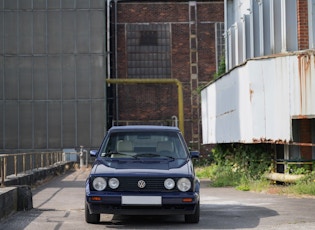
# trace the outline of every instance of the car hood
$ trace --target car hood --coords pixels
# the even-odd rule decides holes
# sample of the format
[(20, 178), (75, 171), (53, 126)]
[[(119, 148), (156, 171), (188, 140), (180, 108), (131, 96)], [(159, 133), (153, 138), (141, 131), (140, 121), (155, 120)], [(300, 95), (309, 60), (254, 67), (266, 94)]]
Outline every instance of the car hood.
[(103, 160), (99, 159), (95, 162), (90, 174), (113, 174), (117, 175), (121, 174), (142, 173), (151, 174), (149, 173), (158, 174), (168, 174), (170, 173), (175, 174), (179, 174), (183, 175), (190, 174), (190, 176), (193, 171), (191, 160), (189, 159), (162, 160)]

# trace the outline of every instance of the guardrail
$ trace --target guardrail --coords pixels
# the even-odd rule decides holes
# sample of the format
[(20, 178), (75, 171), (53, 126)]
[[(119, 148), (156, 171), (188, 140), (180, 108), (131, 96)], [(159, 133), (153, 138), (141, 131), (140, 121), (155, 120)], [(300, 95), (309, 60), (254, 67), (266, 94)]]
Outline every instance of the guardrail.
[(2, 188), (4, 185), (5, 179), (7, 179), (8, 175), (13, 175), (17, 176), (17, 175), (22, 173), (26, 173), (33, 170), (48, 167), (60, 162), (64, 161), (64, 156), (63, 152), (39, 152), (35, 153), (28, 153), (6, 154), (0, 154), (0, 158), (1, 184)]
[(283, 165), (284, 171), (284, 173), (291, 173), (288, 170), (289, 167), (295, 165), (299, 166), (300, 167), (308, 166), (308, 170), (311, 171), (315, 171), (315, 160), (293, 160), (281, 159), (277, 159), (273, 162), (276, 170), (278, 165)]

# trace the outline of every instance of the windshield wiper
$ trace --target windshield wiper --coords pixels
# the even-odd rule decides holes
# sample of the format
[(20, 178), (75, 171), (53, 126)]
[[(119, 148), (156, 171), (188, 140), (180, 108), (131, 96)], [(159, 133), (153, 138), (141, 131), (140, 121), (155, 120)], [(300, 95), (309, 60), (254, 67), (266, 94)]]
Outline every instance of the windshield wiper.
[(160, 155), (159, 154), (149, 153), (143, 153), (135, 155), (137, 157), (160, 157)]
[(175, 160), (175, 158), (171, 156), (161, 156), (163, 157), (170, 158), (168, 159)]
[(134, 156), (137, 157), (155, 157), (168, 158), (174, 160), (175, 160), (175, 158), (171, 156), (162, 155), (153, 153), (141, 153), (143, 154), (138, 154)]
[(136, 158), (137, 160), (137, 156), (121, 152), (114, 151), (110, 152), (109, 152), (104, 155), (108, 157), (112, 155), (117, 155), (128, 156), (132, 158)]

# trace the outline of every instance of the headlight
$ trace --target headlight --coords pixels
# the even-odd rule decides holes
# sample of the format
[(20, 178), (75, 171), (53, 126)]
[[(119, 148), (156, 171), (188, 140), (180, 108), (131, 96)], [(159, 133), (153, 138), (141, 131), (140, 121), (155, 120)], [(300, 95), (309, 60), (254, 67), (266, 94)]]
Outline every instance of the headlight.
[(119, 180), (116, 178), (111, 178), (108, 182), (110, 188), (113, 189), (117, 189), (119, 186)]
[(180, 178), (182, 179), (179, 179), (177, 183), (177, 187), (180, 191), (184, 192), (188, 191), (191, 187), (191, 183), (189, 179), (185, 178)]
[(173, 179), (169, 178), (165, 180), (164, 183), (165, 188), (169, 190), (173, 189), (175, 186), (175, 181)]
[(93, 188), (98, 191), (101, 191), (105, 189), (107, 185), (106, 180), (104, 178), (100, 177), (96, 177), (93, 181)]

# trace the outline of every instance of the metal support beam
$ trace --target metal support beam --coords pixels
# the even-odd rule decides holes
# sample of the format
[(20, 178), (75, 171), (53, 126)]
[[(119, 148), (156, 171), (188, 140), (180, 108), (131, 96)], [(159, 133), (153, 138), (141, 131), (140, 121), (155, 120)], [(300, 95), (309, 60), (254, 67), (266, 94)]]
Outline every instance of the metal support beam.
[(177, 85), (178, 93), (178, 110), (179, 124), (179, 128), (184, 136), (184, 117), (183, 98), (183, 89), (182, 84), (179, 80), (175, 79), (106, 79), (107, 84), (175, 84)]

